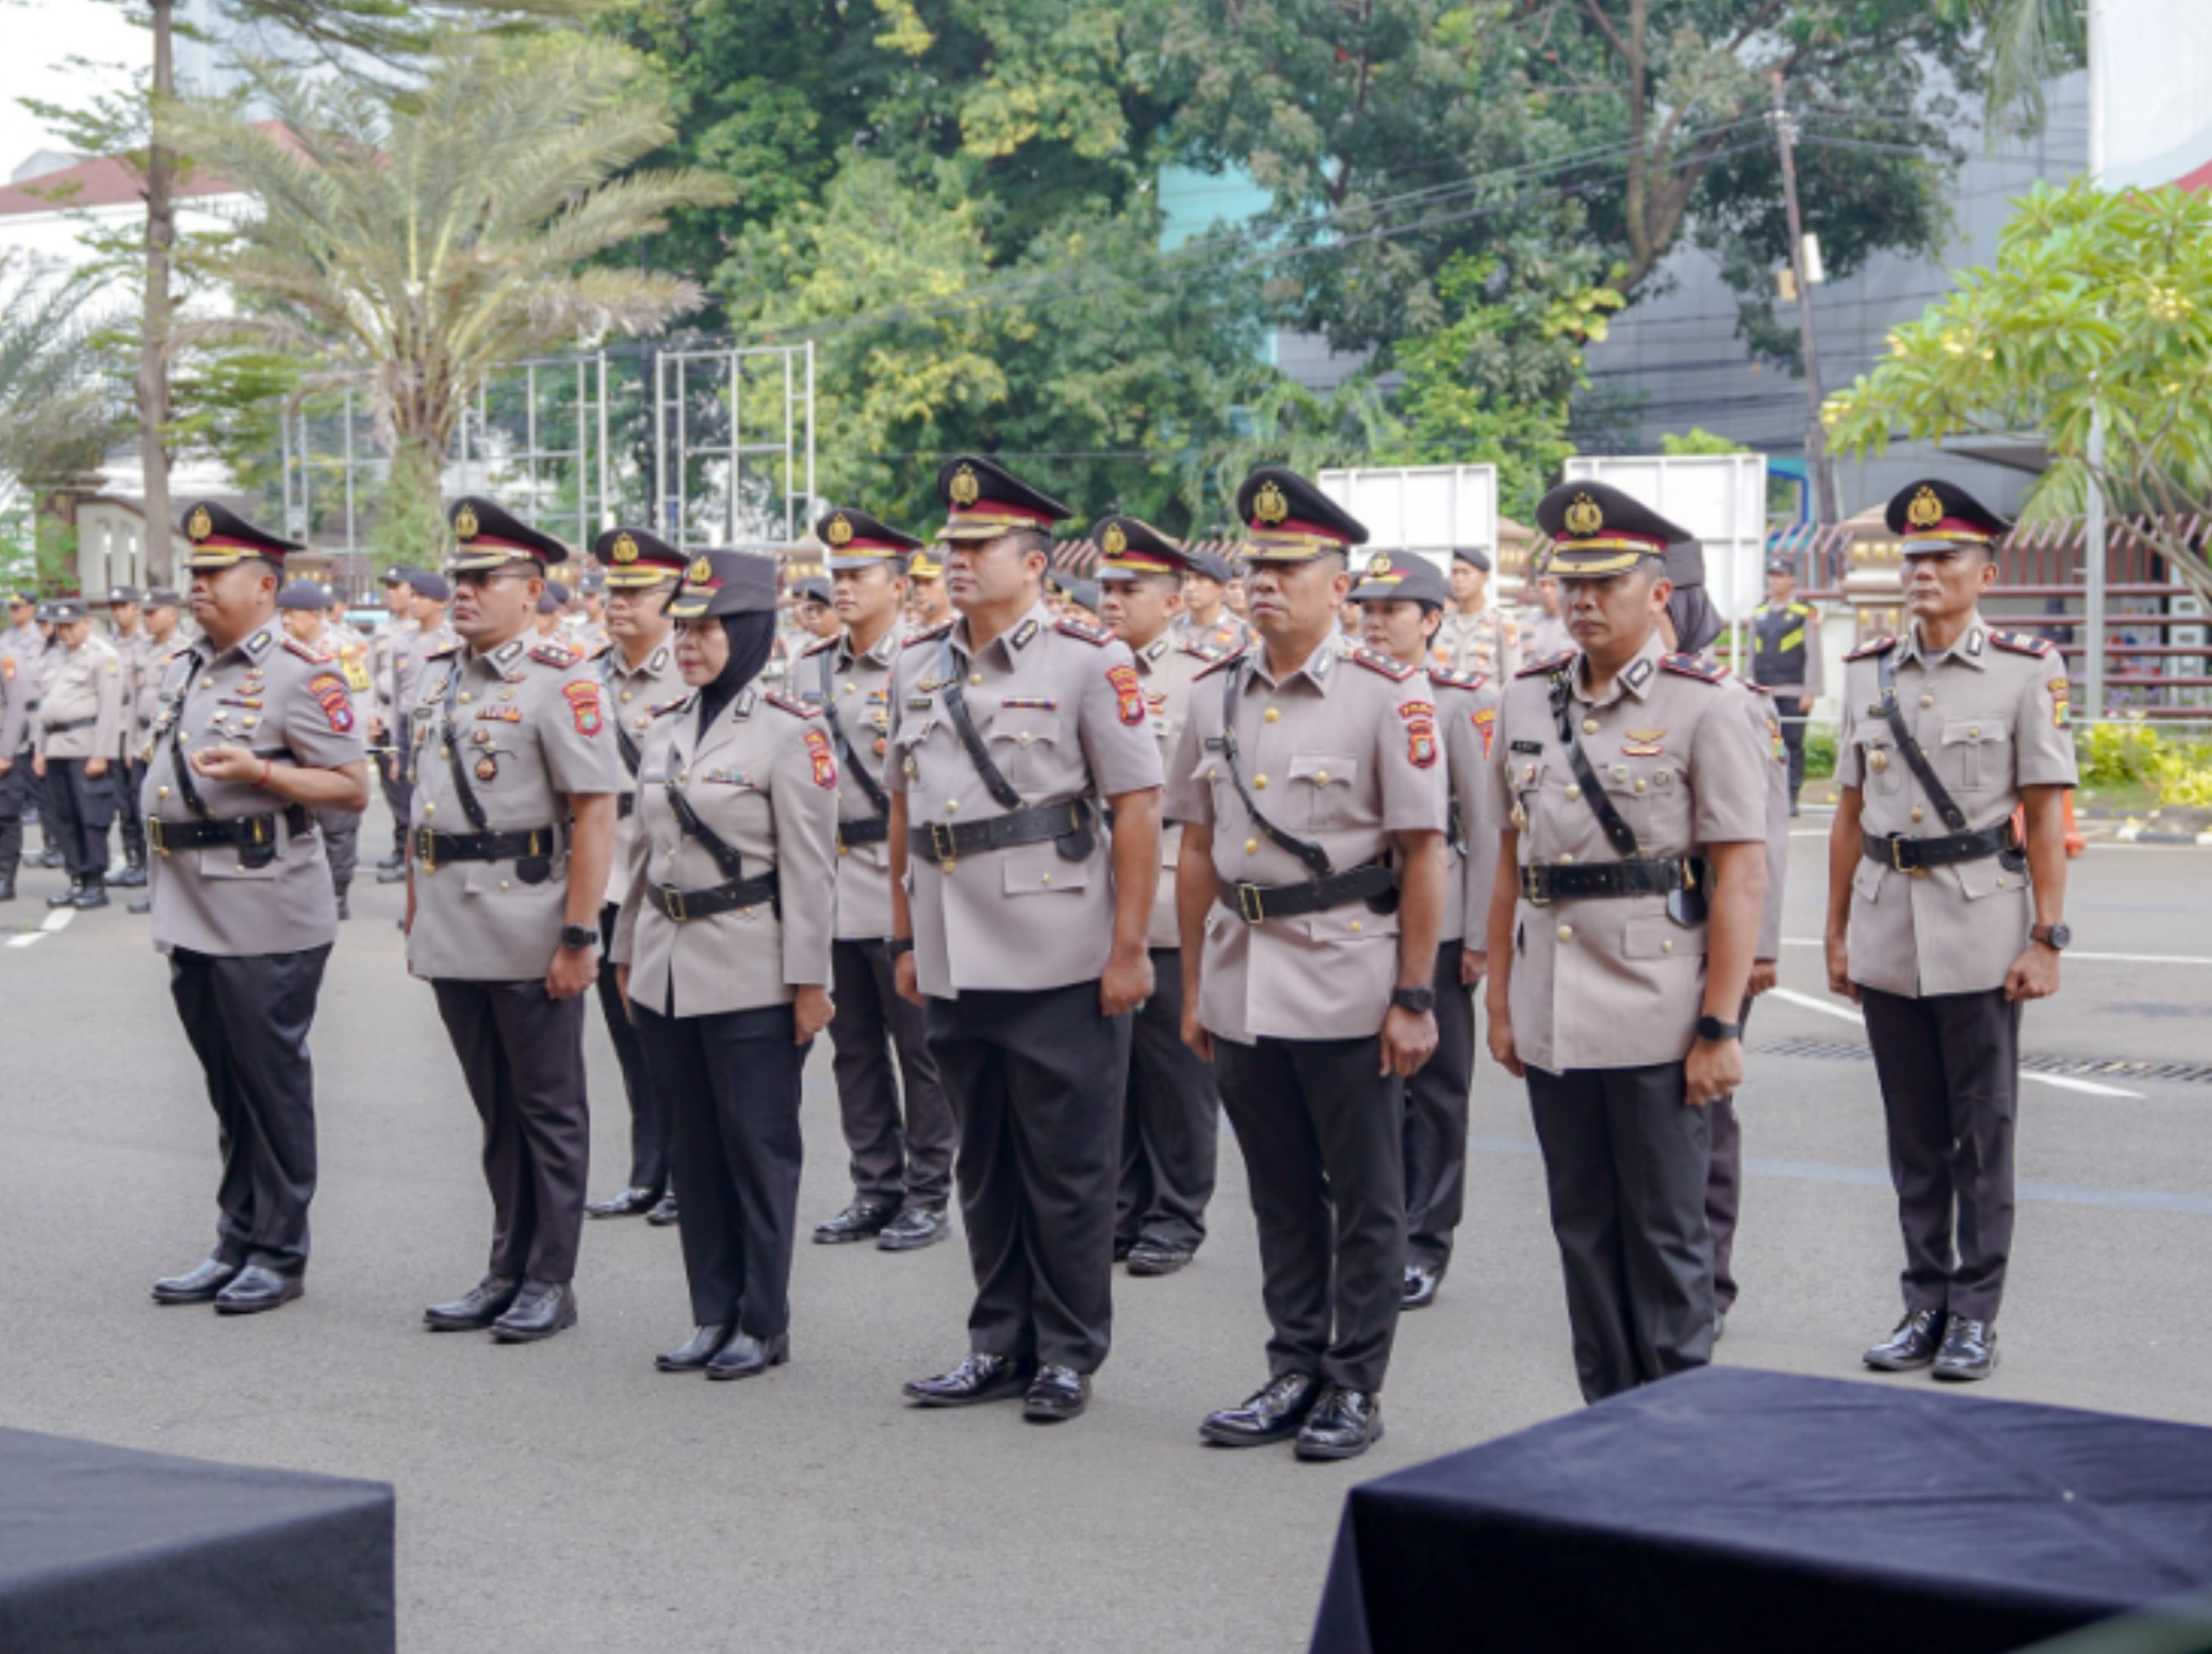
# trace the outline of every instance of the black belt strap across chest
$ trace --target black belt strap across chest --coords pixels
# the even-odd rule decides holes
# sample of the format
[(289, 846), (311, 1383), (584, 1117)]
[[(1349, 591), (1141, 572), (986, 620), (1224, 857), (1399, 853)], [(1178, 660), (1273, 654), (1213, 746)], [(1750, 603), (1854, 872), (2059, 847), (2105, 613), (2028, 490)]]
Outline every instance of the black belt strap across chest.
[(450, 772), (459, 800), (471, 826), (481, 835), (489, 828), (489, 818), (475, 792), (468, 775), (468, 766), (457, 727), (457, 700), (465, 663), (462, 658), (457, 656), (449, 664), (443, 690), (443, 743)]
[[(856, 837), (843, 822), (840, 824), (840, 843), (846, 845), (880, 842), (888, 836), (889, 794), (860, 762), (846, 730), (836, 701), (833, 662), (837, 649), (834, 644), (822, 652), (819, 668), (820, 704), (833, 741), (837, 761), (860, 787), (874, 815), (883, 824), (872, 836)], [(863, 824), (856, 822), (849, 825), (858, 827)]]
[(1626, 860), (1638, 860), (1640, 850), (1634, 832), (1619, 814), (1577, 739), (1571, 714), (1571, 663), (1550, 675), (1549, 701), (1555, 727), (1583, 798), (1615, 852)]
[(1668, 916), (1686, 927), (1704, 921), (1707, 911), (1703, 869), (1698, 857), (1644, 857), (1633, 831), (1617, 810), (1579, 741), (1571, 714), (1571, 663), (1549, 674), (1549, 702), (1558, 735), (1583, 798), (1620, 861), (1577, 866), (1534, 861), (1520, 871), (1520, 891), (1524, 899), (1539, 907), (1564, 897), (1608, 898), (1662, 894), (1668, 898)]
[(1053, 841), (1061, 858), (1075, 863), (1087, 860), (1095, 844), (1091, 807), (1087, 800), (1030, 807), (991, 757), (966, 703), (949, 635), (940, 642), (938, 659), (939, 688), (957, 737), (987, 789), (1005, 813), (994, 818), (957, 824), (933, 822), (909, 828), (909, 847), (914, 854), (949, 870), (963, 854), (986, 853), (1027, 843)]
[(1322, 846), (1288, 834), (1261, 813), (1243, 776), (1236, 721), (1246, 666), (1242, 661), (1225, 671), (1224, 688), (1222, 751), (1233, 788), (1253, 824), (1273, 842), (1298, 860), (1316, 879), (1325, 879), (1334, 872), (1332, 860)]
[(652, 899), (665, 916), (679, 924), (742, 908), (776, 902), (780, 887), (775, 868), (746, 878), (741, 854), (700, 817), (678, 780), (685, 765), (678, 754), (670, 751), (669, 769), (663, 784), (665, 799), (681, 831), (705, 848), (726, 876), (722, 885), (689, 891), (665, 885), (652, 887)]
[[(639, 746), (628, 733), (623, 719), (611, 712), (617, 693), (614, 682), (613, 668), (617, 646), (609, 649), (601, 660), (600, 674), (603, 688), (606, 690), (618, 754), (633, 784), (638, 780), (643, 755)], [(627, 791), (622, 795), (623, 806), (618, 813), (627, 817), (634, 808), (634, 796)]]
[(1024, 800), (992, 759), (967, 707), (949, 636), (940, 642), (938, 664), (940, 691), (957, 736), (990, 794), (1004, 811), (1018, 812), (1024, 808)]
[(1896, 692), (1894, 648), (1881, 651), (1876, 660), (1880, 711), (1901, 754), (1947, 826), (1956, 835), (1966, 834), (1968, 818), (1936, 775), (1924, 751), (1905, 724)]

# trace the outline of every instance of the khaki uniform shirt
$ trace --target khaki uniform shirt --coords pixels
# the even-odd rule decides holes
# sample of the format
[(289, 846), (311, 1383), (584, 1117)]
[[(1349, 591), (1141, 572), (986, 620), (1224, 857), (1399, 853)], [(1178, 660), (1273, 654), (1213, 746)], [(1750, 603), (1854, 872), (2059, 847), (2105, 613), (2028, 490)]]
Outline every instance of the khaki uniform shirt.
[(1455, 844), (1448, 845), (1446, 902), (1439, 932), (1440, 942), (1462, 941), (1476, 952), (1485, 948), (1488, 908), (1495, 882), (1500, 827), (1489, 804), (1490, 792), (1486, 779), (1500, 696), (1494, 679), (1480, 673), (1462, 674), (1437, 668), (1430, 672), (1443, 743), (1453, 815), (1458, 829)]
[[(1176, 639), (1165, 634), (1133, 653), (1164, 772), (1172, 764), (1190, 708), (1195, 678), (1218, 658), (1205, 648)], [(1164, 822), (1162, 836), (1162, 875), (1147, 930), (1147, 946), (1152, 950), (1179, 951), (1180, 940), (1176, 905), (1175, 868), (1180, 854), (1181, 828), (1179, 820)]]
[[(331, 770), (366, 758), (363, 729), (333, 656), (283, 636), (273, 619), (234, 647), (219, 653), (204, 638), (172, 657), (161, 708), (149, 733), (147, 768), (136, 803), (143, 817), (180, 824), (198, 820), (177, 782), (176, 757), (215, 747), (242, 747), (278, 765)], [(337, 933), (335, 900), (322, 838), (313, 830), (295, 835), (285, 818), (287, 801), (248, 783), (216, 781), (194, 773), (191, 782), (210, 819), (276, 814), (277, 855), (264, 867), (248, 867), (233, 845), (167, 852), (155, 830), (149, 831), (153, 940), (157, 947), (225, 956), (290, 953), (329, 944)]]
[[(1765, 841), (1766, 889), (1754, 959), (1769, 962), (1778, 960), (1790, 830), (1789, 769), (1786, 748), (1783, 745), (1779, 712), (1769, 693), (1755, 684), (1731, 677), (1730, 683), (1744, 690), (1748, 715), (1756, 735), (1774, 755), (1768, 778)], [(1700, 658), (1717, 666), (1710, 655)]]
[(960, 742), (940, 693), (945, 672), (957, 672), (970, 716), (994, 762), (1028, 808), (1087, 799), (1093, 804), (1093, 846), (1082, 861), (1064, 860), (1054, 842), (1035, 842), (960, 858), (951, 870), (909, 855), (907, 880), (919, 982), (924, 994), (947, 999), (964, 989), (1036, 991), (1101, 977), (1112, 946), (1113, 877), (1102, 811), (1104, 799), (1162, 785), (1161, 765), (1132, 654), (1109, 634), (1077, 621), (1056, 621), (1041, 599), (1024, 618), (980, 650), (970, 649), (965, 619), (909, 640), (896, 665), (886, 788), (906, 794), (910, 826), (985, 819), (1002, 812)]
[(1540, 608), (1532, 608), (1523, 611), (1518, 624), (1520, 658), (1531, 664), (1577, 648), (1563, 615), (1546, 615)]
[[(1861, 791), (1865, 838), (1942, 836), (1952, 832), (1901, 753), (1879, 708), (1878, 656), (1886, 648), (1893, 654), (1899, 709), (1939, 780), (1966, 817), (1966, 830), (1989, 829), (2009, 818), (2027, 786), (2077, 784), (2064, 663), (2047, 640), (1991, 630), (1977, 613), (1952, 649), (1930, 656), (1914, 631), (1901, 640), (1881, 640), (1848, 656), (1835, 779)], [(2027, 941), (2033, 915), (2028, 877), (1991, 857), (1913, 874), (1862, 859), (1854, 871), (1847, 944), (1850, 979), (1863, 987), (1913, 997), (1997, 989)]]
[[(1562, 897), (1541, 907), (1516, 899), (1509, 997), (1516, 1045), (1524, 1061), (1550, 1072), (1648, 1066), (1683, 1061), (1691, 1047), (1705, 990), (1707, 926), (1680, 926), (1668, 913), (1665, 896)], [(1646, 858), (1692, 857), (1715, 844), (1767, 841), (1772, 745), (1745, 710), (1744, 693), (1717, 666), (1667, 653), (1656, 634), (1615, 678), (1601, 702), (1590, 700), (1579, 658), (1572, 666), (1571, 712), (1580, 745)], [(1582, 793), (1552, 717), (1549, 678), (1540, 663), (1525, 668), (1507, 685), (1492, 757), (1493, 798), (1510, 801), (1509, 824), (1518, 830), (1518, 864), (1584, 865), (1620, 860)]]
[(637, 785), (632, 758), (641, 767), (646, 739), (656, 714), (682, 700), (689, 691), (675, 663), (673, 642), (657, 644), (640, 666), (632, 670), (618, 644), (597, 656), (591, 664), (604, 686), (603, 701), (608, 719), (619, 737), (614, 742), (620, 767), (618, 812), (605, 904), (620, 905), (629, 891), (630, 853), (638, 830), (635, 812)]
[[(858, 762), (840, 756), (839, 820), (860, 821), (874, 818), (876, 812), (856, 773), (863, 766), (888, 794), (889, 737), (894, 671), (902, 646), (896, 627), (888, 629), (870, 649), (857, 655), (851, 650), (849, 635), (816, 642), (800, 656), (792, 677), (792, 691), (810, 705), (834, 702), (841, 727)], [(835, 936), (839, 940), (884, 939), (891, 933), (891, 917), (888, 840), (837, 848)]]
[(149, 758), (152, 733), (164, 706), (163, 694), (175, 661), (195, 646), (180, 629), (161, 642), (151, 642), (140, 660), (136, 680), (126, 685), (134, 757), (142, 763)]
[(1248, 624), (1224, 606), (1212, 626), (1201, 627), (1188, 612), (1179, 614), (1170, 622), (1170, 635), (1173, 642), (1196, 647), (1216, 659), (1242, 649), (1252, 638)]
[[(518, 981), (543, 977), (559, 943), (567, 898), (568, 795), (616, 794), (623, 780), (595, 667), (574, 652), (524, 635), (483, 655), (456, 647), (430, 659), (411, 709), (413, 863), (416, 915), (407, 942), (410, 969), (424, 978)], [(489, 831), (556, 828), (557, 851), (541, 866), (501, 860), (424, 866), (418, 851), (423, 829), (459, 836), (477, 831), (456, 791), (442, 704), (448, 678), (459, 677), (453, 736)]]
[[(112, 646), (101, 639), (90, 637), (75, 650), (56, 650), (34, 732), (37, 754), (50, 759), (83, 759), (113, 757), (119, 750), (125, 723), (123, 713), (123, 663)], [(76, 727), (56, 729), (65, 723)]]
[(34, 668), (37, 649), (44, 646), (35, 635), (11, 629), (0, 633), (0, 760), (15, 762), (33, 741), (33, 709), (40, 696)]
[(117, 654), (123, 680), (120, 689), (122, 705), (114, 750), (108, 756), (128, 761), (134, 759), (142, 745), (137, 738), (135, 717), (138, 690), (153, 651), (151, 641), (143, 624), (131, 634), (113, 633), (107, 641)]
[(372, 641), (371, 670), (378, 715), (396, 737), (397, 715), (400, 704), (398, 699), (396, 673), (397, 659), (402, 642), (419, 629), (412, 617), (389, 619), (376, 630)]
[(1432, 644), (1434, 663), (1453, 672), (1484, 675), (1502, 683), (1517, 668), (1520, 659), (1520, 633), (1514, 620), (1499, 610), (1486, 610), (1470, 618), (1455, 608), (1447, 610)]
[[(1448, 776), (1431, 687), (1424, 673), (1331, 636), (1296, 670), (1275, 678), (1259, 645), (1202, 673), (1193, 686), (1191, 710), (1172, 765), (1168, 814), (1213, 828), (1212, 867), (1223, 887), (1239, 880), (1269, 885), (1305, 883), (1309, 870), (1252, 822), (1231, 781), (1223, 742), (1225, 683), (1233, 683), (1239, 766), (1256, 807), (1283, 831), (1322, 848), (1339, 873), (1382, 857), (1395, 832), (1445, 830)], [(1262, 1037), (1303, 1040), (1359, 1038), (1379, 1033), (1397, 974), (1399, 917), (1357, 901), (1318, 913), (1247, 922), (1216, 903), (1206, 915), (1199, 1013), (1215, 1036), (1246, 1043)]]
[[(629, 991), (634, 1002), (670, 1016), (704, 1016), (789, 1003), (798, 988), (829, 984), (835, 903), (835, 837), (839, 779), (832, 744), (817, 712), (791, 697), (750, 685), (702, 732), (695, 696), (652, 721), (639, 789), (638, 830), (630, 845), (628, 885), (617, 928), (613, 956), (630, 967)], [(731, 877), (705, 847), (682, 830), (666, 794), (672, 776), (699, 819), (738, 854), (744, 879), (775, 870), (780, 882), (776, 901), (677, 923), (650, 897), (653, 885), (700, 891), (724, 884)]]

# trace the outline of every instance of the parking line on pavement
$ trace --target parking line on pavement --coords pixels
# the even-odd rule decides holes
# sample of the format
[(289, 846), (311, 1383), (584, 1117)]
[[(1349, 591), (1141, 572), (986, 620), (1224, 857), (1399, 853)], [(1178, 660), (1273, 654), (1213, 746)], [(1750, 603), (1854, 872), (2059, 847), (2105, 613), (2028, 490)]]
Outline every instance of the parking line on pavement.
[[(2089, 1080), (2021, 1069), (2019, 1077), (2063, 1089), (2100, 1097), (2141, 1100), (2142, 1094)], [(1850, 1007), (1778, 987), (1769, 991), (1771, 996), (1804, 1008), (1847, 1020), (1863, 1027), (1863, 1014)]]

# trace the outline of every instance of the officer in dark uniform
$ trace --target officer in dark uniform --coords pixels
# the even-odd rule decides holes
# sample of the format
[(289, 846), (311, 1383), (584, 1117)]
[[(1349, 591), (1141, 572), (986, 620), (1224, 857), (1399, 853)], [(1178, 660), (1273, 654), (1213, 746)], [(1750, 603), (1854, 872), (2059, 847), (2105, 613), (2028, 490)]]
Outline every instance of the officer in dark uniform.
[(1790, 562), (1778, 558), (1768, 563), (1766, 601), (1753, 612), (1751, 628), (1753, 648), (1752, 678), (1772, 695), (1788, 755), (1790, 815), (1798, 815), (1798, 797), (1803, 780), (1806, 721), (1824, 690), (1824, 657), (1820, 617), (1816, 606), (1794, 597), (1795, 575)]

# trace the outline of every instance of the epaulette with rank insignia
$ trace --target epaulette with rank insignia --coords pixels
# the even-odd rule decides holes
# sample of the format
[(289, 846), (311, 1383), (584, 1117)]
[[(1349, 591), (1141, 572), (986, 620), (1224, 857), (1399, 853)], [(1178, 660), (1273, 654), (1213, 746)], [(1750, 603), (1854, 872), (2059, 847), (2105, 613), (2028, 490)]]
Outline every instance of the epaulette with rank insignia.
[(787, 695), (778, 690), (769, 690), (763, 693), (763, 699), (768, 703), (801, 719), (818, 717), (821, 714), (819, 707)]
[(1671, 652), (1662, 656), (1660, 663), (1662, 670), (1709, 684), (1720, 684), (1728, 675), (1726, 668), (1717, 662), (1709, 661), (1696, 656)]
[(1992, 629), (1989, 633), (1990, 641), (1995, 647), (2016, 654), (2033, 657), (2050, 656), (2056, 654), (2056, 649), (2049, 640), (2027, 634)]
[(957, 623), (957, 619), (942, 623), (937, 626), (913, 635), (905, 640), (901, 648), (912, 648), (923, 643), (938, 642), (949, 635)]
[(1522, 666), (1515, 674), (1517, 678), (1547, 675), (1573, 660), (1575, 650), (1565, 650), (1547, 658)]
[(835, 636), (818, 639), (800, 651), (799, 659), (809, 658), (835, 646), (839, 640)]
[(1193, 677), (1194, 683), (1206, 678), (1226, 667), (1231, 666), (1243, 659), (1247, 651), (1241, 647), (1212, 659)]
[(577, 651), (558, 643), (545, 643), (532, 648), (529, 652), (530, 658), (540, 663), (564, 670), (574, 666), (583, 658)]
[(321, 649), (289, 635), (284, 640), (284, 648), (297, 657), (315, 665), (327, 665), (337, 658), (335, 651)]
[(669, 702), (650, 705), (647, 709), (649, 716), (655, 719), (685, 709), (695, 702), (696, 691), (688, 693)]
[(1429, 675), (1432, 682), (1439, 686), (1468, 690), (1479, 690), (1487, 682), (1486, 675), (1480, 672), (1464, 672), (1437, 666), (1429, 668)]
[(1871, 640), (1856, 649), (1847, 653), (1844, 658), (1847, 662), (1874, 657), (1886, 653), (1895, 648), (1898, 641), (1893, 635), (1885, 635)]
[(429, 652), (425, 657), (426, 660), (443, 660), (457, 655), (462, 651), (464, 645), (458, 638), (453, 643)]
[(1224, 657), (1221, 654), (1198, 642), (1186, 639), (1175, 644), (1175, 651), (1209, 663), (1217, 663)]
[(1350, 658), (1358, 664), (1389, 678), (1395, 683), (1404, 683), (1412, 678), (1418, 669), (1370, 648), (1361, 648), (1352, 650)]
[(1115, 641), (1115, 635), (1109, 630), (1070, 617), (1060, 617), (1054, 621), (1054, 629), (1061, 633), (1079, 639), (1097, 647), (1103, 647)]
[(1771, 697), (1773, 691), (1771, 688), (1749, 678), (1740, 678), (1739, 681), (1747, 688), (1762, 696)]

